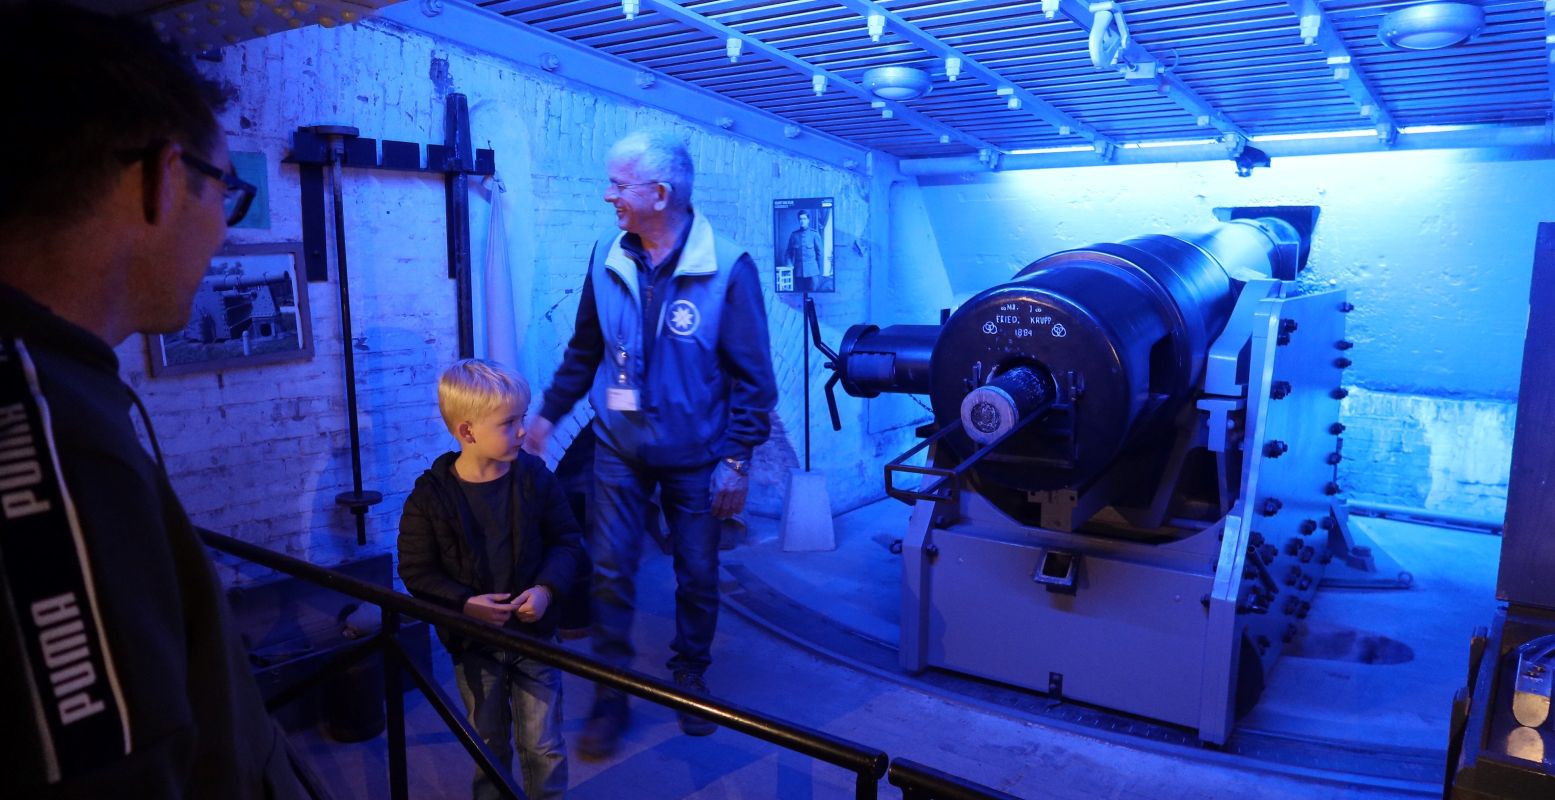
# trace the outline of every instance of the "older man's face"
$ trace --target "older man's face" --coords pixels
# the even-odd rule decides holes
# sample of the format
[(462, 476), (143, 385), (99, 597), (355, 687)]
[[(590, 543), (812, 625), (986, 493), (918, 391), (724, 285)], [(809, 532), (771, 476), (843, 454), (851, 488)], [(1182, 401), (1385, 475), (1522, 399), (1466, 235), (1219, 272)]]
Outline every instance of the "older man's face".
[(639, 172), (637, 157), (611, 158), (607, 163), (607, 183), (604, 199), (614, 207), (618, 227), (629, 232), (642, 233), (650, 222), (663, 214), (662, 185), (651, 176), (647, 176)]

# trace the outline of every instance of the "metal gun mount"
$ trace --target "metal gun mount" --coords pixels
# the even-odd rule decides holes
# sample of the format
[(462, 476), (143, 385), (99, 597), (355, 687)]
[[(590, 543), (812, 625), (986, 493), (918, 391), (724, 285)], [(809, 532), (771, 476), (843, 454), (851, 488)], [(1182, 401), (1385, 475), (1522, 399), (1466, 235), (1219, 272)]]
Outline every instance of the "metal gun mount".
[(1032, 262), (1010, 281), (973, 296), (940, 325), (852, 326), (836, 351), (823, 344), (812, 306), (807, 320), (833, 374), (825, 385), (834, 427), (840, 427), (833, 387), (865, 399), (889, 392), (929, 395), (934, 415), (920, 443), (885, 466), (886, 491), (915, 507), (903, 545), (901, 664), (911, 670), (940, 666), (1195, 728), (1204, 741), (1224, 743), (1237, 712), (1250, 708), (1283, 645), (1297, 638), (1320, 582), (1407, 587), (1409, 576), (1377, 567), (1381, 554), (1355, 543), (1336, 478), (1342, 444), (1339, 405), (1350, 343), (1344, 339), (1344, 315), (1351, 307), (1340, 290), (1301, 295), (1297, 290), (1318, 208), (1228, 208), (1220, 224), (1184, 234), (1152, 235), (1055, 253)]

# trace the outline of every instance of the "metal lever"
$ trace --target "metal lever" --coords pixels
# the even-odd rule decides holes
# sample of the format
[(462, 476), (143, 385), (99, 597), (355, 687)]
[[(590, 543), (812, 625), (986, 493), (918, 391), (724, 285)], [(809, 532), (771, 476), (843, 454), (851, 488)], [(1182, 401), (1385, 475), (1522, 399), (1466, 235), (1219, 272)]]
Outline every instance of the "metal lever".
[(804, 299), (804, 313), (811, 335), (811, 341), (828, 360), (822, 365), (833, 372), (824, 386), (824, 390), (832, 425), (834, 431), (841, 431), (840, 417), (835, 396), (835, 387), (841, 378), (840, 368), (842, 360), (838, 353), (822, 341), (820, 328), (813, 298), (806, 295)]

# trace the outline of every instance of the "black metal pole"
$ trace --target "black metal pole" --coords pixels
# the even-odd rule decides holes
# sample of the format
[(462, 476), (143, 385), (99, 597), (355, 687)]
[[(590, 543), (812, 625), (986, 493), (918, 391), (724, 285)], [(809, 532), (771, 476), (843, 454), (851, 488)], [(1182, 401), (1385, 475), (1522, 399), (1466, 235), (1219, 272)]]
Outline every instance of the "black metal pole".
[[(409, 800), (404, 705), (399, 662), (386, 648), (382, 655), (385, 683), (388, 763), (391, 800)], [(384, 608), (382, 616), (382, 635), (386, 641), (394, 641), (399, 630), (399, 613)]]
[[(810, 416), (810, 378), (809, 355), (810, 342), (809, 335), (809, 326), (802, 323), (803, 382), (804, 412), (803, 416), (804, 436), (805, 472), (809, 472), (811, 468)], [(810, 301), (807, 290), (802, 295), (802, 309), (808, 308)]]
[[(358, 418), (352, 325), (344, 228), (343, 179), (344, 138), (335, 134), (331, 139), (331, 160), (335, 242), (347, 406), (347, 411), (354, 493), (360, 497), (363, 489), (360, 450), (360, 435)], [(366, 544), (365, 515), (353, 508), (359, 545)]]
[(312, 132), (328, 139), (331, 176), (341, 329), (352, 475), (352, 492), (336, 494), (336, 504), (347, 506), (354, 517), (358, 544), (366, 545), (365, 513), (370, 506), (381, 501), (381, 494), (363, 490), (353, 339), (343, 201), (343, 164), (345, 160), (345, 137), (357, 137), (358, 129), (349, 126), (313, 125)]
[(456, 281), (457, 325), (459, 358), (469, 358), (474, 356), (473, 329), (473, 296), (471, 269), (471, 239), (469, 215), (468, 171), (474, 167), (467, 98), (464, 94), (455, 93), (448, 95), (445, 113), (445, 145), (449, 160), (443, 167), (446, 171), (445, 180), (450, 277)]

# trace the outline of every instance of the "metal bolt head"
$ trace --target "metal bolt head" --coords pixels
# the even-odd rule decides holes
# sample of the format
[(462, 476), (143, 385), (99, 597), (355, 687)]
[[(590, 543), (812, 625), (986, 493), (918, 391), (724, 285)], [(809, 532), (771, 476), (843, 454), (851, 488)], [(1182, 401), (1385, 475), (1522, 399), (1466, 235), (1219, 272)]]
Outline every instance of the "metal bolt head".
[(1348, 340), (1339, 340), (1335, 345), (1337, 349), (1343, 351), (1351, 349), (1354, 345), (1354, 343)]
[(1314, 520), (1310, 519), (1306, 519), (1301, 521), (1298, 527), (1299, 532), (1303, 535), (1311, 535), (1317, 528), (1318, 523)]
[(1334, 389), (1330, 392), (1330, 396), (1335, 399), (1343, 399), (1348, 396), (1349, 391), (1343, 387), (1339, 387)]
[(1275, 498), (1266, 498), (1261, 505), (1261, 513), (1265, 516), (1273, 516), (1279, 512), (1283, 505), (1279, 499)]
[(1279, 326), (1279, 332), (1287, 334), (1295, 332), (1299, 327), (1298, 322), (1294, 319), (1285, 318), (1281, 320)]
[(1353, 311), (1355, 307), (1352, 303), (1346, 301), (1339, 304), (1339, 311), (1342, 313), (1349, 313)]
[(1331, 481), (1325, 484), (1323, 490), (1325, 494), (1331, 496), (1340, 493), (1341, 489), (1339, 485), (1335, 482)]
[(1292, 391), (1292, 385), (1287, 381), (1280, 380), (1274, 382), (1271, 386), (1270, 395), (1272, 399), (1279, 400), (1289, 396)]
[(1334, 360), (1334, 365), (1341, 370), (1349, 368), (1353, 364), (1353, 360), (1343, 357), (1341, 357)]
[(1325, 458), (1326, 463), (1330, 465), (1338, 465), (1343, 459), (1342, 455), (1338, 452), (1334, 452), (1328, 454)]
[(1336, 436), (1342, 434), (1346, 430), (1346, 426), (1339, 422), (1335, 422), (1329, 426), (1329, 433)]
[(1269, 458), (1277, 458), (1286, 453), (1289, 449), (1288, 444), (1280, 440), (1272, 440), (1266, 443), (1263, 451), (1265, 456)]

